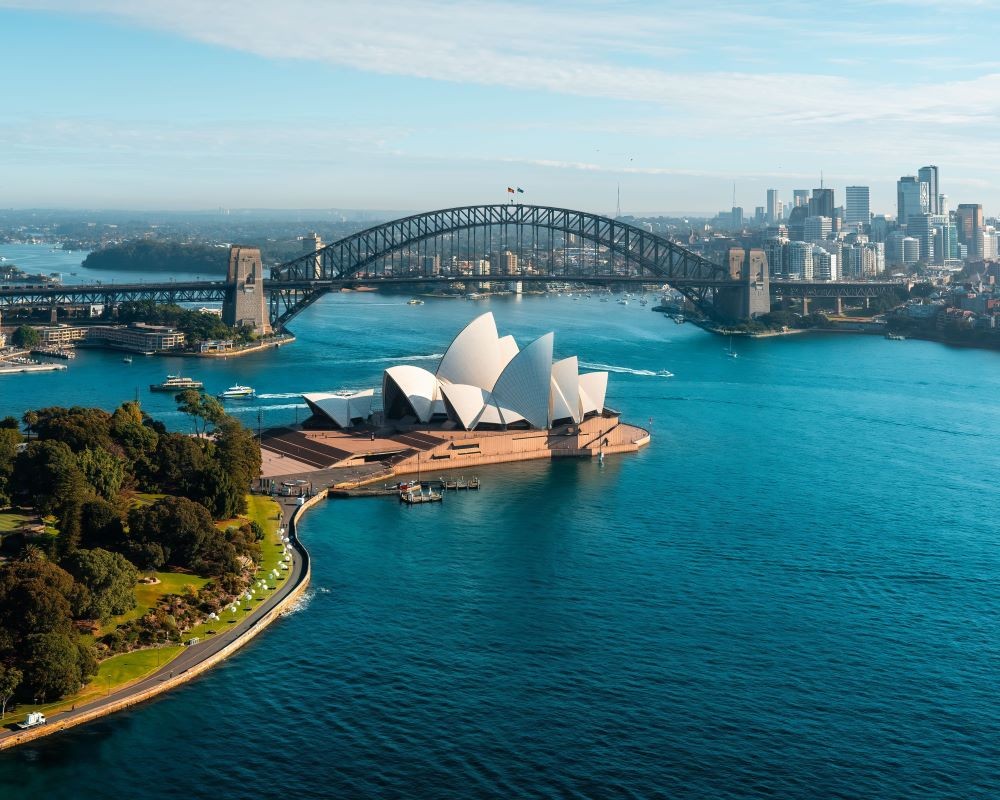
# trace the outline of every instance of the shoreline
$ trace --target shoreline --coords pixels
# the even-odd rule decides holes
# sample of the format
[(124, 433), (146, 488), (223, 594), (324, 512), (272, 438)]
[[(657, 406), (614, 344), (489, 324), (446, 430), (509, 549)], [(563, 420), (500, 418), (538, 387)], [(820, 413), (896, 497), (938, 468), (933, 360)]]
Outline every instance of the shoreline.
[(311, 563), (309, 553), (299, 539), (297, 532), (297, 523), (304, 512), (328, 495), (328, 489), (323, 489), (300, 505), (286, 501), (298, 498), (275, 498), (280, 505), (282, 513), (282, 522), (286, 524), (290, 543), (298, 558), (293, 564), (294, 581), (284, 584), (285, 594), (268, 598), (274, 605), (261, 615), (242, 621), (246, 626), (231, 641), (216, 649), (211, 649), (217, 640), (203, 642), (206, 654), (179, 671), (178, 661), (183, 662), (188, 652), (183, 652), (155, 672), (121, 688), (109, 697), (92, 701), (78, 710), (60, 711), (57, 716), (43, 725), (25, 730), (4, 730), (0, 735), (0, 752), (104, 717), (145, 702), (186, 683), (201, 675), (239, 650), (280, 617), (287, 613), (302, 596), (311, 582)]

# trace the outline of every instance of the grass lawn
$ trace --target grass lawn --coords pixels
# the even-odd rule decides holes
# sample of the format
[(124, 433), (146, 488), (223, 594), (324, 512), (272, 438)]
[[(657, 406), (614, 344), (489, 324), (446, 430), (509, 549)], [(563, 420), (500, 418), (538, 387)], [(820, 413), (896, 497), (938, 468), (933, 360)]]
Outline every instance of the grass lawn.
[(134, 506), (148, 506), (165, 497), (165, 494), (147, 493), (138, 492), (133, 494), (131, 499)]
[(154, 672), (184, 650), (184, 646), (172, 646), (136, 651), (111, 657), (100, 663), (98, 673), (79, 693), (61, 699), (55, 702), (35, 705), (21, 704), (16, 713), (8, 713), (2, 724), (7, 725), (23, 720), (29, 712), (40, 711), (51, 719), (58, 712), (71, 709), (73, 705), (83, 704), (99, 698), (119, 688), (142, 678)]
[[(275, 568), (283, 575), (285, 571), (280, 569), (281, 558), (283, 549), (278, 533), (280, 514), (280, 506), (268, 496), (250, 495), (248, 499), (248, 511), (244, 517), (216, 522), (217, 526), (222, 530), (243, 524), (247, 520), (254, 520), (265, 530), (265, 539), (261, 542), (262, 560), (254, 581), (264, 579), (268, 581), (268, 586), (278, 587), (285, 579), (275, 579), (269, 575)], [(236, 624), (251, 614), (272, 591), (251, 587), (253, 597), (248, 606), (245, 600), (236, 604), (236, 612), (229, 611), (230, 606), (226, 607), (218, 620), (214, 620), (195, 626), (185, 634), (185, 641), (191, 638), (203, 638), (220, 632)]]
[[(50, 717), (58, 712), (96, 699), (118, 688), (150, 674), (174, 658), (186, 648), (181, 645), (141, 650), (113, 656), (100, 662), (98, 675), (77, 695), (42, 705), (21, 705), (16, 714), (8, 714), (3, 724), (7, 725), (22, 720), (31, 711), (40, 711)], [(280, 509), (276, 501), (264, 496), (249, 496), (247, 517), (216, 523), (220, 529), (241, 524), (247, 519), (254, 519), (266, 530), (262, 544), (263, 559), (257, 577), (262, 578), (274, 569), (284, 574), (279, 566), (283, 549), (278, 533)], [(202, 587), (208, 582), (207, 578), (188, 574), (156, 572), (159, 584), (138, 584), (135, 589), (138, 607), (127, 613), (116, 617), (103, 627), (101, 635), (128, 621), (138, 618), (154, 607), (159, 598), (168, 594), (183, 594), (186, 586)], [(221, 619), (200, 624), (184, 634), (184, 640), (210, 636), (209, 631), (221, 632), (251, 614), (271, 591), (256, 591), (248, 607), (245, 601), (238, 604), (236, 613), (230, 613), (227, 608)], [(277, 587), (284, 581), (268, 578), (268, 585)], [(156, 501), (155, 495), (143, 495), (149, 503)], [(80, 637), (85, 641), (91, 637)]]
[(17, 512), (9, 511), (0, 513), (0, 534), (9, 533), (18, 530), (21, 526), (30, 522), (35, 519), (34, 515), (24, 514)]

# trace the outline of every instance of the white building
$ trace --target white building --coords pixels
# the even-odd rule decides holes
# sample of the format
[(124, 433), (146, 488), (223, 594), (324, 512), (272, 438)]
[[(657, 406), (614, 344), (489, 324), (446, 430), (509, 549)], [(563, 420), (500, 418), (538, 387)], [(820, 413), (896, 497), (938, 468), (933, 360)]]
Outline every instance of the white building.
[(785, 251), (785, 270), (789, 278), (811, 280), (813, 276), (813, 260), (812, 256), (813, 246), (810, 242), (792, 241), (787, 244)]
[(832, 230), (832, 218), (824, 216), (811, 216), (804, 219), (803, 230), (803, 236), (806, 241), (817, 241), (826, 239), (830, 234)]
[[(435, 373), (413, 365), (396, 365), (384, 370), (382, 384), (383, 413), (386, 422), (420, 425), (439, 424), (446, 427), (476, 430), (519, 428), (547, 430), (555, 424), (580, 423), (584, 418), (604, 412), (608, 372), (579, 373), (577, 356), (553, 362), (554, 333), (547, 333), (520, 349), (512, 336), (499, 336), (492, 312), (475, 318), (455, 338), (443, 356)], [(302, 395), (314, 413), (345, 429), (370, 416), (373, 390), (348, 394), (312, 394)]]
[(820, 247), (817, 246), (813, 248), (812, 258), (813, 262), (813, 276), (815, 280), (823, 280), (832, 281), (837, 280), (837, 256)]

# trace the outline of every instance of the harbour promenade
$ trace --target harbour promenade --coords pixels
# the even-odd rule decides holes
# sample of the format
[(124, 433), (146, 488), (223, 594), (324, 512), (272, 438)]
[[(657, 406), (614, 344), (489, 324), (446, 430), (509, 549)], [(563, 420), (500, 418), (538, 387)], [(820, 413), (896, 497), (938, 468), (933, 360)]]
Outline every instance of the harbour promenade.
[(292, 563), (285, 579), (274, 593), (263, 601), (254, 613), (224, 632), (190, 646), (154, 673), (109, 693), (106, 697), (52, 715), (44, 725), (26, 730), (3, 729), (0, 733), (0, 751), (100, 718), (151, 699), (200, 675), (238, 650), (283, 614), (290, 610), (308, 587), (311, 575), (309, 554), (298, 538), (296, 524), (303, 513), (315, 503), (326, 497), (325, 488), (299, 505), (296, 497), (276, 497), (281, 509), (282, 524), (288, 532), (292, 554)]

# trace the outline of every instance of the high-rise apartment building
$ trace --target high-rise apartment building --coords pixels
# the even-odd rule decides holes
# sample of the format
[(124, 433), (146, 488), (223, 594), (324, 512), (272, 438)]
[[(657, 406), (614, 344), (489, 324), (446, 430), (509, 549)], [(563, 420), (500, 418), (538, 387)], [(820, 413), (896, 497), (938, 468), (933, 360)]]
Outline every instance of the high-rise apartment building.
[(824, 216), (809, 216), (804, 220), (803, 227), (803, 240), (813, 242), (826, 239), (831, 234), (833, 221), (830, 217)]
[(848, 225), (863, 224), (868, 225), (870, 218), (870, 188), (866, 186), (846, 186), (846, 201), (844, 221)]
[(919, 180), (917, 176), (902, 176), (897, 183), (897, 222), (901, 225), (907, 225), (910, 217), (928, 213), (929, 205), (929, 188), (927, 183)]
[(918, 178), (920, 182), (927, 183), (928, 187), (928, 206), (927, 213), (936, 214), (942, 213), (939, 209), (939, 178), (938, 167), (934, 165), (921, 167), (918, 171)]
[(837, 256), (816, 245), (813, 249), (812, 255), (813, 265), (813, 279), (818, 280), (825, 280), (829, 281), (837, 279)]
[(792, 241), (787, 244), (785, 252), (786, 258), (786, 273), (789, 278), (811, 280), (813, 275), (813, 266), (812, 253), (814, 245), (808, 242)]
[(777, 189), (768, 189), (766, 195), (767, 223), (774, 224), (780, 220), (780, 203)]
[(984, 226), (983, 212), (981, 204), (959, 204), (955, 214), (958, 242), (965, 245), (968, 249), (968, 256), (972, 258), (980, 255), (978, 249), (979, 235)]
[(907, 227), (908, 235), (919, 240), (920, 244), (920, 259), (927, 264), (939, 263), (940, 259), (935, 257), (934, 246), (934, 241), (937, 230), (934, 225), (935, 215), (927, 214), (909, 216)]
[(763, 241), (763, 249), (768, 262), (769, 272), (770, 276), (775, 278), (782, 277), (786, 277), (785, 250), (789, 240), (785, 237), (777, 236), (776, 237), (768, 238)]

